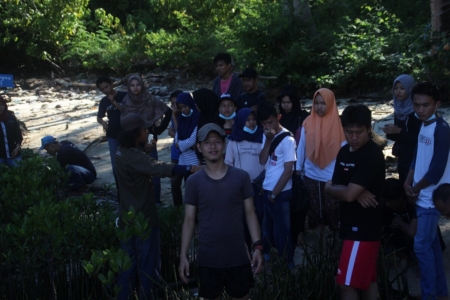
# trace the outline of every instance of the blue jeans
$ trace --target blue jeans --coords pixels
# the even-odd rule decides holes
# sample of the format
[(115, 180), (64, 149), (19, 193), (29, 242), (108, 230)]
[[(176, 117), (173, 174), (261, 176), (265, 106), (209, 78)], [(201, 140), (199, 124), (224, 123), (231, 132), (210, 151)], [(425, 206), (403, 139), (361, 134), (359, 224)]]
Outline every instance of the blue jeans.
[(424, 208), (416, 206), (417, 217), (418, 219), (417, 232), (414, 238), (414, 250), (419, 263), (421, 273), (421, 277), (420, 281), (422, 294), (422, 299), (436, 299), (436, 297), (443, 297), (448, 295), (444, 265), (441, 246), (437, 230), (440, 214), (436, 208)]
[(92, 172), (80, 166), (74, 165), (67, 165), (67, 171), (68, 169), (71, 173), (69, 180), (69, 184), (71, 188), (75, 190), (87, 184), (94, 182), (96, 178)]
[[(161, 204), (161, 184), (160, 179), (161, 178), (152, 176), (153, 187), (154, 189), (155, 203), (157, 204)], [(155, 147), (153, 147), (149, 155), (152, 158), (158, 160), (158, 155), (157, 148)]]
[(275, 199), (275, 203), (269, 200), (269, 195), (273, 192), (264, 190), (264, 216), (262, 229), (263, 235), (264, 257), (266, 261), (270, 261), (270, 247), (274, 246), (276, 249), (279, 256), (285, 258), (289, 269), (293, 269), (295, 265), (293, 261), (293, 250), (290, 229), (290, 203), (292, 195), (292, 189), (280, 193)]
[(115, 155), (118, 145), (119, 145), (118, 140), (118, 139), (111, 138), (107, 138), (108, 142), (109, 149), (111, 162), (112, 168), (115, 175)]
[(137, 282), (139, 282), (138, 293), (139, 299), (156, 299), (156, 292), (157, 288), (153, 285), (160, 282), (160, 271), (161, 267), (160, 256), (160, 230), (159, 226), (153, 226), (150, 235), (146, 240), (143, 240), (139, 237), (135, 236), (125, 242), (121, 240), (121, 248), (126, 252), (127, 252), (132, 262), (131, 266), (128, 270), (124, 271), (119, 274), (118, 282), (121, 289), (119, 296), (119, 300), (125, 300), (131, 298), (134, 289), (136, 288)]
[(6, 165), (10, 168), (17, 167), (19, 162), (23, 159), (21, 157), (20, 155), (14, 158), (0, 158), (0, 164), (2, 164)]

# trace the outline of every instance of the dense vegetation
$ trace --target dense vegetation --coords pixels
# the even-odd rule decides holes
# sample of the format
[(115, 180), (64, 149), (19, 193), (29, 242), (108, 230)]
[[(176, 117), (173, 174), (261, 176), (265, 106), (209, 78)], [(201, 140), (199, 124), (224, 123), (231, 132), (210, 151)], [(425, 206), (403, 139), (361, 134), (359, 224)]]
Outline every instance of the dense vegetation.
[[(109, 202), (96, 200), (91, 193), (78, 197), (67, 197), (65, 191), (68, 175), (54, 158), (46, 159), (28, 149), (23, 151), (23, 159), (18, 168), (10, 169), (0, 164), (0, 299), (115, 299), (118, 292), (117, 277), (121, 270), (128, 269), (131, 263), (127, 254), (120, 249), (120, 240), (125, 240), (134, 234), (143, 238), (149, 237), (148, 222), (141, 214), (135, 214), (133, 210), (124, 216), (125, 230), (120, 230), (114, 225), (118, 213)], [(335, 282), (335, 276), (339, 255), (340, 245), (327, 238), (327, 251), (306, 255), (302, 263), (298, 264), (294, 271), (287, 271), (284, 262), (272, 257), (272, 274), (256, 276), (254, 287), (251, 291), (252, 299), (264, 300), (281, 299), (310, 299), (319, 300), (340, 299)], [(161, 225), (161, 273), (162, 279), (160, 293), (162, 299), (197, 299), (187, 287), (182, 285), (177, 273), (180, 251), (182, 222), (184, 213), (182, 208), (170, 206), (159, 210)], [(389, 271), (394, 264), (395, 251), (386, 257), (381, 251), (378, 269), (380, 291), (380, 299), (405, 299), (407, 289), (393, 293), (390, 281), (400, 282), (404, 273), (397, 269), (398, 274), (396, 278), (389, 277)], [(188, 255), (191, 262), (190, 272), (193, 287), (197, 284), (196, 259), (196, 247), (191, 247)], [(195, 237), (193, 245), (198, 245)]]
[(142, 63), (168, 68), (179, 68), (195, 74), (201, 72), (211, 74), (213, 70), (211, 59), (219, 51), (230, 51), (235, 58), (237, 70), (252, 65), (263, 75), (279, 75), (279, 83), (290, 81), (310, 90), (322, 85), (331, 87), (345, 92), (368, 88), (376, 91), (390, 86), (393, 78), (400, 73), (411, 73), (419, 80), (430, 79), (442, 83), (450, 74), (450, 50), (448, 33), (432, 34), (430, 27), (430, 2), (422, 0), (319, 0), (315, 1), (299, 0), (226, 0), (222, 1), (204, 0), (38, 0), (34, 1), (18, 0), (4, 0), (0, 4), (0, 55), (5, 61), (2, 68), (17, 72), (52, 70), (57, 73), (80, 71), (107, 71), (111, 73), (120, 73), (139, 70)]

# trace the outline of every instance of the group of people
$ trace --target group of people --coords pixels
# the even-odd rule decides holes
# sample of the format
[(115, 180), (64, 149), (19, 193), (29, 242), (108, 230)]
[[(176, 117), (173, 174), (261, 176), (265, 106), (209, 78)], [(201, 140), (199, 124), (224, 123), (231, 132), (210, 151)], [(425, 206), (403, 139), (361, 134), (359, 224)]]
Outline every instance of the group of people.
[[(302, 109), (297, 87), (285, 85), (275, 101), (269, 101), (258, 88), (258, 73), (250, 67), (239, 74), (233, 72), (233, 62), (229, 53), (220, 53), (213, 59), (218, 77), (214, 80), (212, 90), (204, 88), (192, 92), (174, 91), (170, 96), (170, 107), (150, 94), (139, 74), (127, 77), (127, 92), (117, 92), (109, 78), (103, 76), (97, 80), (97, 88), (106, 95), (100, 102), (97, 118), (108, 138), (112, 168), (119, 196), (119, 228), (129, 225), (123, 215), (132, 209), (148, 218), (149, 237), (145, 239), (138, 236), (122, 242), (122, 247), (132, 258), (132, 267), (119, 275), (120, 299), (127, 299), (139, 282), (138, 293), (143, 296), (155, 295), (155, 282), (159, 282), (160, 240), (157, 204), (160, 200), (160, 177), (171, 177), (173, 205), (184, 205), (185, 215), (183, 224), (179, 276), (187, 283), (189, 279), (189, 264), (187, 255), (198, 215), (199, 239), (198, 257), (200, 296), (206, 299), (218, 299), (224, 290), (234, 299), (247, 299), (254, 275), (264, 267), (268, 273), (272, 262), (270, 253), (273, 248), (289, 270), (294, 268), (293, 254), (296, 245), (304, 243), (305, 220), (317, 236), (316, 249), (323, 249), (325, 225), (344, 242), (336, 278), (343, 299), (377, 299), (376, 266), (382, 235), (384, 209), (406, 211), (415, 218), (402, 219), (397, 217), (389, 219), (391, 229), (405, 231), (413, 241), (413, 249), (420, 266), (422, 299), (447, 299), (448, 295), (443, 264), (438, 222), (440, 213), (450, 217), (450, 143), (450, 126), (436, 113), (441, 101), (438, 90), (429, 82), (416, 84), (410, 75), (401, 75), (393, 82), (394, 122), (382, 128), (387, 138), (395, 141), (392, 154), (398, 158), (399, 179), (385, 179), (385, 160), (382, 150), (372, 139), (371, 110), (365, 105), (347, 106), (340, 116), (333, 91), (324, 87), (315, 92), (310, 113)], [(70, 187), (83, 191), (96, 177), (95, 168), (85, 160), (85, 154), (68, 141), (58, 142), (52, 135), (42, 138), (42, 147), (71, 171)], [(6, 159), (13, 164), (20, 156), (19, 151), (22, 140), (4, 101), (0, 98), (0, 143), (0, 152), (6, 150)], [(171, 148), (171, 162), (159, 162), (156, 147), (158, 137), (167, 128), (174, 141)], [(303, 181), (310, 205), (295, 214), (291, 211), (292, 198), (300, 196), (293, 192), (299, 179)], [(405, 200), (399, 206), (392, 203), (393, 198)], [(185, 183), (184, 198), (182, 189), (183, 179)], [(263, 177), (261, 185), (256, 182)]]

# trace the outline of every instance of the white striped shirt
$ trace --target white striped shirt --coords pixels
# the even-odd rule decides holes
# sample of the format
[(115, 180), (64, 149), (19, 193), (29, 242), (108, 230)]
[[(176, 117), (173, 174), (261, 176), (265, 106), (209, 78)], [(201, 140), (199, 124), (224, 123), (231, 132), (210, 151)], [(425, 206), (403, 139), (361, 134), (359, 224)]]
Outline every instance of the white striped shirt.
[(178, 145), (181, 152), (178, 164), (183, 165), (198, 165), (199, 163), (197, 156), (195, 152), (196, 151), (191, 148), (196, 145), (197, 130), (196, 126), (190, 137), (184, 140), (178, 140), (178, 133), (176, 133), (175, 140), (176, 141), (178, 141)]

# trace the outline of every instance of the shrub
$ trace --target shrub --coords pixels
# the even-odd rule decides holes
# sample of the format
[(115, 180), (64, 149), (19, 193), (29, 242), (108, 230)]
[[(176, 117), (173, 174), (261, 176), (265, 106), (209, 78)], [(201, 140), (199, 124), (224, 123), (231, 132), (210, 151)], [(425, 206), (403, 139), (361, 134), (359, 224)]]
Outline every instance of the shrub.
[(25, 150), (22, 162), (14, 169), (2, 168), (0, 178), (0, 242), (1, 246), (0, 251), (0, 293), (8, 298), (20, 299), (31, 298), (53, 299), (57, 296), (64, 298), (88, 298), (94, 295), (101, 296), (102, 292), (100, 281), (92, 281), (83, 270), (81, 262), (89, 257), (92, 249), (104, 249), (118, 243), (114, 233), (114, 209), (106, 204), (97, 204), (91, 195), (61, 199), (60, 191), (67, 183), (68, 176), (55, 159), (46, 159)]
[(373, 7), (367, 5), (363, 6), (361, 16), (352, 21), (347, 17), (348, 25), (341, 27), (341, 32), (337, 34), (338, 40), (331, 48), (331, 52), (323, 57), (329, 61), (329, 68), (330, 72), (326, 75), (318, 77), (318, 83), (321, 85), (341, 86), (344, 90), (348, 89), (353, 90), (356, 86), (361, 87), (382, 88), (390, 85), (392, 79), (400, 73), (398, 66), (401, 57), (399, 51), (405, 44), (401, 42), (401, 35), (399, 32), (399, 24), (400, 20), (393, 14), (387, 11), (382, 7)]
[(438, 85), (443, 93), (445, 101), (447, 101), (450, 94), (450, 84), (448, 79), (450, 75), (450, 32), (432, 32), (430, 23), (429, 25), (423, 27), (422, 35), (413, 41), (401, 61), (401, 66), (405, 69), (409, 69), (418, 82), (423, 81), (431, 81)]

